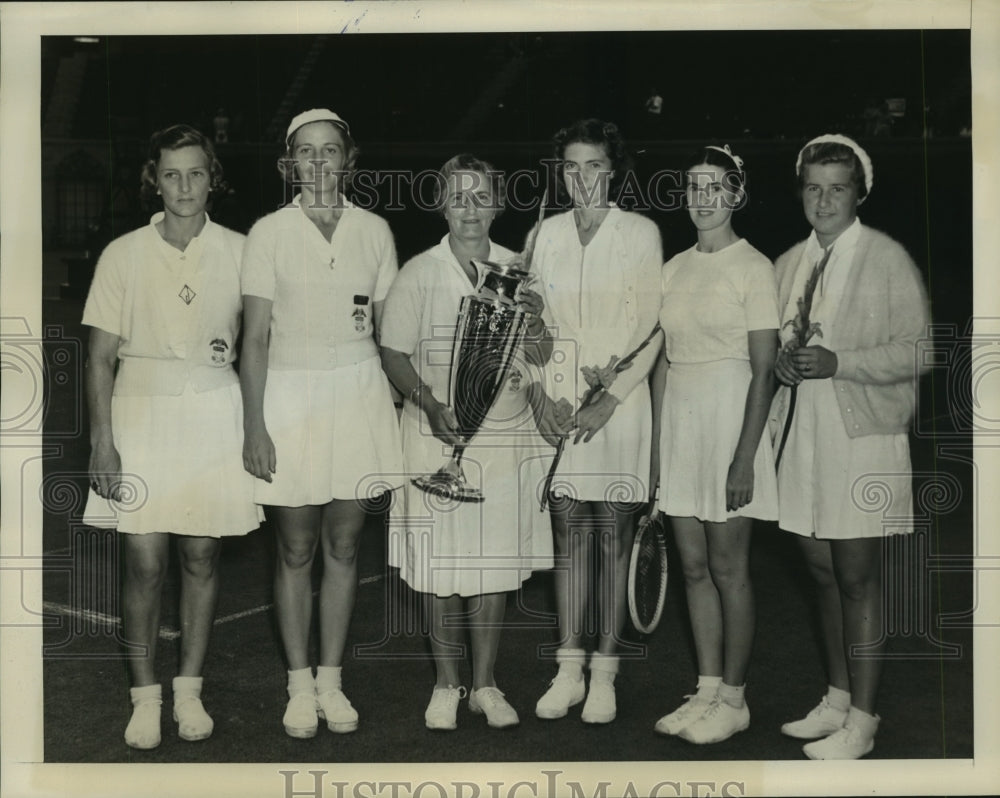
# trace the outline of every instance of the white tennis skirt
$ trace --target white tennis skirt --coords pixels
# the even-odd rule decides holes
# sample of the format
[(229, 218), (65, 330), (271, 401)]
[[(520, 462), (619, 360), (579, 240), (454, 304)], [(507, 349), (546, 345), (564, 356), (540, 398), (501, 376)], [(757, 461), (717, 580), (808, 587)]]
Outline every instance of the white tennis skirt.
[(258, 527), (264, 516), (253, 498), (253, 478), (242, 466), (243, 427), (241, 394), (238, 382), (228, 386), (199, 393), (189, 386), (178, 396), (113, 396), (111, 406), (113, 438), (122, 462), (122, 499), (110, 501), (90, 490), (83, 520), (86, 524), (136, 534), (162, 532), (207, 537), (242, 535)]
[(403, 465), (398, 421), (387, 381), (378, 356), (331, 370), (268, 370), (263, 404), (265, 425), (275, 447), (276, 469), (271, 483), (255, 478), (255, 500), (262, 504), (294, 507), (325, 504), (334, 499), (371, 499), (403, 484)]
[[(482, 491), (484, 502), (461, 502), (425, 493), (408, 481), (402, 493), (402, 507), (391, 513), (388, 564), (399, 567), (402, 579), (414, 590), (442, 597), (453, 595), (469, 596), (515, 590), (535, 571), (553, 567), (553, 543), (549, 513), (540, 509), (541, 488), (554, 451), (539, 435), (521, 388), (521, 396), (502, 395), (464, 453), (461, 466), (469, 483)], [(406, 463), (411, 477), (433, 473), (449, 460), (453, 448), (433, 437), (423, 414), (407, 401), (401, 420)]]
[(749, 362), (737, 358), (696, 364), (672, 364), (668, 370), (661, 415), (659, 508), (666, 514), (679, 517), (693, 516), (703, 521), (724, 522), (730, 517), (741, 516), (775, 521), (778, 517), (777, 483), (770, 436), (766, 427), (756, 450), (754, 461), (754, 489), (752, 501), (734, 513), (726, 510), (726, 486), (728, 473), (742, 429), (748, 388), (752, 376)]
[[(800, 383), (790, 431), (778, 472), (780, 507), (779, 527), (791, 532), (820, 539), (847, 539), (877, 537), (913, 532), (912, 473), (908, 437), (905, 433), (875, 434), (852, 438), (848, 436), (832, 380), (804, 380)], [(775, 406), (787, 401), (787, 390), (783, 390), (774, 399)]]

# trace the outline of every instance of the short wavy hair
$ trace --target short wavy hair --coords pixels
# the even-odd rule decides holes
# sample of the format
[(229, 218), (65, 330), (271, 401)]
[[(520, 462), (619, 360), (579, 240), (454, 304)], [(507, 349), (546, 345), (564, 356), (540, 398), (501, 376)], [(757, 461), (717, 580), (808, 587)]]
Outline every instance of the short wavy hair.
[(804, 187), (805, 166), (812, 165), (842, 164), (851, 168), (851, 181), (855, 186), (859, 200), (864, 199), (868, 193), (865, 182), (864, 166), (852, 148), (848, 145), (837, 142), (819, 142), (805, 147), (801, 154), (801, 168), (797, 177), (797, 184), (800, 192)]
[(611, 200), (616, 199), (628, 175), (633, 170), (633, 161), (628, 151), (624, 140), (616, 124), (595, 118), (579, 120), (559, 130), (552, 138), (554, 149), (553, 153), (556, 163), (557, 189), (561, 198), (567, 196), (564, 180), (565, 151), (570, 144), (583, 143), (602, 146), (611, 162), (613, 176), (609, 182), (608, 195)]
[(149, 142), (148, 157), (142, 168), (140, 179), (140, 199), (149, 207), (155, 207), (162, 202), (158, 195), (157, 170), (163, 150), (173, 151), (192, 146), (201, 147), (209, 162), (210, 172), (210, 191), (217, 195), (227, 189), (222, 166), (217, 156), (211, 139), (189, 124), (176, 124), (153, 133)]
[[(333, 126), (339, 131), (344, 144), (345, 158), (345, 163), (343, 171), (344, 176), (341, 185), (341, 191), (349, 189), (356, 171), (356, 163), (361, 151), (353, 137), (345, 127), (329, 120), (322, 120)], [(293, 186), (298, 184), (295, 172), (295, 159), (293, 153), (298, 132), (301, 127), (294, 131), (283, 153), (277, 160), (277, 169), (286, 183)]]
[(498, 217), (502, 212), (505, 206), (505, 180), (503, 172), (497, 169), (489, 162), (469, 153), (461, 153), (447, 160), (438, 171), (438, 178), (434, 183), (433, 206), (438, 213), (444, 215), (446, 203), (446, 189), (449, 179), (457, 172), (474, 172), (485, 177), (491, 189), (495, 203), (493, 207)]

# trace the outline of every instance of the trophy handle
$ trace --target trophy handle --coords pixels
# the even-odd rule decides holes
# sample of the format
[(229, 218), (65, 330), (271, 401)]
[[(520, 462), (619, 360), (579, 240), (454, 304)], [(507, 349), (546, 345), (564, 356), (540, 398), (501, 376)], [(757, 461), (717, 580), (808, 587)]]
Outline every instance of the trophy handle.
[(475, 258), (470, 258), (469, 261), (475, 270), (476, 274), (475, 294), (479, 294), (481, 291), (485, 282), (487, 271), (481, 262)]
[[(458, 366), (461, 354), (461, 347), (457, 345), (465, 325), (465, 320), (469, 312), (469, 306), (474, 298), (471, 294), (461, 298), (452, 348), (449, 373), (448, 394), (448, 407), (454, 411)], [(483, 273), (478, 267), (480, 283), (483, 277)]]

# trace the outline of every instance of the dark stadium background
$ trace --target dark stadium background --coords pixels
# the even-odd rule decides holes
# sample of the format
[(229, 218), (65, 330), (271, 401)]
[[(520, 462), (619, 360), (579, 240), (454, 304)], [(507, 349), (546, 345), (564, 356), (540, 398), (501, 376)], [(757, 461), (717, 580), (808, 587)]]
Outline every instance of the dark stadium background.
[[(80, 378), (86, 338), (78, 320), (93, 265), (105, 243), (149, 220), (138, 202), (138, 172), (151, 131), (184, 120), (211, 134), (219, 108), (229, 117), (229, 142), (217, 146), (231, 191), (210, 213), (241, 232), (287, 198), (275, 166), (287, 120), (303, 108), (329, 106), (348, 120), (362, 151), (358, 167), (372, 171), (433, 169), (458, 152), (471, 151), (506, 171), (541, 170), (556, 129), (582, 116), (615, 120), (635, 153), (639, 186), (661, 169), (683, 169), (687, 155), (703, 142), (727, 143), (746, 160), (749, 203), (736, 217), (736, 230), (772, 259), (809, 232), (795, 192), (794, 159), (805, 140), (824, 132), (855, 135), (875, 161), (875, 187), (859, 216), (905, 244), (928, 283), (937, 335), (935, 367), (923, 382), (912, 444), (924, 532), (896, 561), (911, 614), (892, 631), (898, 657), (886, 665), (876, 758), (972, 757), (972, 634), (966, 618), (976, 600), (972, 567), (940, 569), (941, 561), (967, 562), (975, 548), (969, 361), (972, 302), (972, 171), (970, 41), (968, 30), (875, 30), (871, 31), (788, 31), (186, 36), (42, 37), (43, 319), (50, 352), (64, 351), (47, 386), (45, 491), (64, 483), (84, 495), (88, 444)], [(586, 729), (573, 717), (552, 725), (537, 721), (531, 712), (553, 671), (536, 653), (555, 633), (537, 619), (552, 611), (549, 578), (538, 574), (510, 604), (497, 675), (523, 720), (519, 731), (499, 735), (462, 709), (459, 735), (434, 736), (423, 729), (422, 715), (433, 677), (419, 632), (398, 623), (412, 600), (385, 564), (383, 516), (373, 515), (361, 560), (362, 580), (344, 685), (363, 718), (358, 733), (292, 741), (281, 730), (285, 670), (268, 606), (273, 552), (267, 528), (224, 546), (221, 617), (240, 616), (217, 627), (206, 671), (206, 703), (218, 723), (213, 738), (197, 745), (180, 743), (165, 711), (163, 745), (152, 752), (133, 752), (120, 740), (128, 715), (125, 669), (115, 637), (117, 550), (112, 537), (78, 525), (79, 502), (45, 503), (46, 601), (54, 613), (44, 652), (46, 762), (470, 761), (799, 759), (799, 744), (778, 734), (778, 725), (810, 708), (823, 689), (821, 662), (811, 628), (811, 592), (793, 544), (772, 525), (759, 524), (753, 545), (759, 628), (747, 696), (755, 720), (749, 731), (717, 746), (697, 747), (653, 736), (651, 725), (693, 685), (694, 671), (679, 571), (674, 571), (664, 622), (648, 639), (630, 633), (645, 649), (619, 676), (619, 719), (607, 729)], [(384, 191), (371, 209), (385, 216), (395, 234), (400, 263), (441, 238), (444, 222), (414, 205), (391, 211)], [(660, 226), (666, 258), (695, 241), (685, 211), (642, 210)], [(492, 228), (497, 241), (518, 249), (538, 210), (508, 210)], [(887, 100), (895, 113), (887, 135), (873, 135), (870, 112)], [(175, 643), (166, 637), (158, 654), (164, 682), (175, 671)], [(163, 627), (176, 629), (176, 579), (164, 594)], [(659, 119), (643, 109), (654, 86), (665, 101)], [(927, 499), (939, 483), (952, 487), (955, 501)]]

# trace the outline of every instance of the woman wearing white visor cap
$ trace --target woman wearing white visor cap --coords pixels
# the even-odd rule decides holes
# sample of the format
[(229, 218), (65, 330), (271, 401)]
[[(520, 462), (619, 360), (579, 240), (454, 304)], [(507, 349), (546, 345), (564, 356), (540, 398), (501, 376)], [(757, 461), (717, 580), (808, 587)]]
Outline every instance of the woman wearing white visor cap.
[[(277, 535), (277, 559), (274, 592), (278, 624), (287, 659), (289, 702), (282, 722), (288, 735), (303, 738), (315, 735), (320, 717), (334, 733), (356, 730), (359, 717), (341, 689), (342, 658), (357, 587), (357, 551), (366, 513), (361, 501), (400, 484), (402, 462), (397, 420), (387, 379), (381, 369), (376, 337), (380, 307), (397, 272), (396, 250), (386, 221), (351, 204), (345, 197), (358, 151), (346, 122), (332, 110), (313, 109), (297, 115), (287, 128), (286, 151), (277, 164), (282, 176), (299, 191), (290, 204), (259, 220), (249, 232), (244, 258), (242, 289), (244, 296), (244, 358), (241, 378), (245, 407), (244, 467), (257, 478), (255, 497), (266, 509)], [(312, 605), (312, 565), (318, 543), (322, 550), (323, 574), (319, 594), (319, 661), (315, 678), (307, 655)]]

